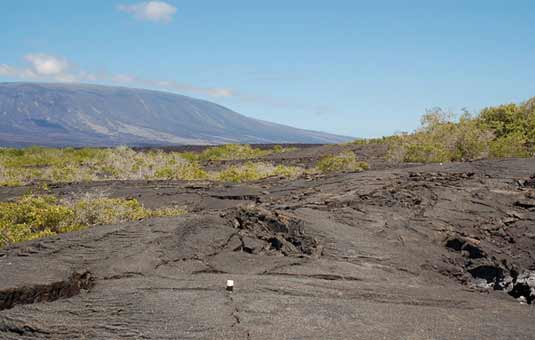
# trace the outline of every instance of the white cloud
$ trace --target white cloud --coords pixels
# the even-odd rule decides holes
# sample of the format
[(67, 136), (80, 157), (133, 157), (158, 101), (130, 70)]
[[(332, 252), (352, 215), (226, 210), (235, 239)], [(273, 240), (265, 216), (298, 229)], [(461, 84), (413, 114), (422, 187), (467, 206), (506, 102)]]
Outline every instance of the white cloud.
[(72, 82), (93, 81), (97, 81), (97, 76), (91, 73), (80, 70), (74, 70), (72, 64), (64, 58), (42, 53), (33, 53), (23, 56), (28, 65), (24, 67), (17, 67), (0, 63), (0, 76), (29, 80), (41, 80), (63, 82)]
[(137, 19), (150, 21), (157, 22), (170, 22), (175, 14), (177, 10), (174, 6), (162, 1), (150, 1), (129, 5), (119, 5), (118, 8), (120, 11), (128, 13), (133, 15)]
[(66, 75), (68, 72), (70, 65), (65, 59), (45, 54), (40, 53), (36, 54), (29, 54), (24, 57), (25, 60), (31, 64), (31, 68), (34, 73), (40, 76), (62, 77)]
[(17, 70), (12, 67), (8, 65), (2, 64), (0, 64), (0, 76), (5, 76), (7, 77), (12, 76), (17, 74)]
[(203, 87), (180, 83), (175, 81), (147, 79), (140, 78), (134, 75), (129, 75), (121, 74), (112, 76), (111, 79), (114, 83), (118, 83), (123, 85), (142, 86), (177, 92), (186, 92), (206, 95), (212, 97), (232, 97), (236, 95), (232, 89), (222, 88)]
[(175, 81), (164, 80), (146, 79), (130, 74), (93, 73), (74, 68), (70, 62), (64, 58), (41, 53), (33, 53), (25, 56), (24, 59), (28, 64), (28, 66), (21, 68), (5, 64), (0, 64), (0, 77), (5, 77), (36, 81), (41, 80), (73, 83), (74, 82), (97, 82), (128, 86), (137, 86), (146, 87), (177, 92), (185, 92), (205, 95), (213, 97), (232, 97), (237, 95), (232, 89), (222, 88), (203, 87), (180, 83)]
[(216, 87), (206, 87), (187, 84), (172, 80), (145, 79), (133, 74), (93, 73), (74, 67), (67, 59), (42, 53), (30, 53), (23, 58), (29, 64), (23, 68), (5, 64), (0, 64), (0, 77), (37, 81), (76, 82), (84, 82), (101, 83), (137, 87), (143, 87), (180, 93), (195, 94), (220, 98), (233, 98), (248, 102), (255, 102), (274, 107), (289, 108), (305, 111), (313, 111), (319, 115), (334, 111), (328, 107), (322, 106), (313, 107), (301, 105), (291, 100), (262, 96), (252, 95), (234, 91), (233, 89)]
[(28, 79), (33, 79), (37, 77), (37, 76), (33, 70), (28, 68), (22, 69), (8, 65), (4, 64), (0, 65), (0, 76), (19, 78)]

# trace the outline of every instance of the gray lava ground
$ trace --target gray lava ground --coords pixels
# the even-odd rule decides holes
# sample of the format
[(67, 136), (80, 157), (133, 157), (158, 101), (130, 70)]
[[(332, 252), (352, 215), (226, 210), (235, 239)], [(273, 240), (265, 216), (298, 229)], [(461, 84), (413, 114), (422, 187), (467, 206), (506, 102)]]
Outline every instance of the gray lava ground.
[[(391, 168), (378, 166), (367, 172), (304, 177), (294, 181), (274, 178), (246, 185), (182, 182), (123, 182), (53, 185), (54, 193), (61, 196), (101, 189), (112, 196), (138, 198), (149, 208), (176, 204), (187, 206), (190, 213), (182, 217), (145, 220), (128, 224), (96, 227), (89, 230), (21, 244), (0, 251), (0, 339), (423, 339), (535, 339), (535, 312), (528, 303), (534, 298), (530, 274), (535, 272), (535, 159), (524, 159)], [(0, 201), (22, 195), (27, 188), (4, 188), (0, 190)], [(225, 290), (226, 279), (235, 280), (236, 289), (232, 293)]]

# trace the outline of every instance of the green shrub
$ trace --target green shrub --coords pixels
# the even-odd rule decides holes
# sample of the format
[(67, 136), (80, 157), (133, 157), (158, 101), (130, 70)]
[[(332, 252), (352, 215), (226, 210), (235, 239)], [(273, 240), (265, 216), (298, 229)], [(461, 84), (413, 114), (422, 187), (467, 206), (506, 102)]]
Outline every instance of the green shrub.
[(375, 138), (363, 138), (357, 139), (349, 143), (350, 144), (362, 145), (381, 144), (387, 144), (392, 137), (393, 136), (383, 136), (385, 137)]
[(266, 155), (271, 152), (267, 150), (262, 150), (257, 148), (253, 148), (249, 145), (229, 144), (223, 145), (209, 148), (200, 153), (198, 157), (199, 159), (204, 161), (209, 160), (235, 160), (248, 159), (260, 157)]
[(178, 180), (199, 180), (208, 178), (208, 173), (200, 167), (197, 162), (189, 162), (191, 163), (170, 165), (159, 169), (155, 171), (153, 178), (157, 179)]
[(358, 161), (356, 156), (352, 151), (347, 151), (336, 155), (331, 156), (327, 156), (323, 158), (317, 162), (316, 167), (319, 171), (326, 173), (332, 172), (351, 171), (362, 171), (368, 169), (368, 164), (365, 162)]
[(228, 182), (244, 182), (255, 181), (269, 177), (275, 176), (296, 177), (304, 172), (302, 168), (281, 165), (275, 166), (269, 163), (259, 162), (255, 163), (251, 162), (240, 165), (232, 165), (213, 175), (213, 179)]
[(493, 158), (520, 157), (518, 158), (526, 157), (530, 157), (530, 152), (528, 147), (526, 143), (526, 138), (523, 134), (516, 132), (517, 133), (512, 133), (497, 139), (493, 140), (490, 144), (490, 157)]
[(82, 149), (54, 149), (33, 147), (25, 149), (0, 149), (0, 185), (17, 185), (30, 183), (36, 181), (71, 182), (106, 180), (125, 180), (176, 179), (193, 180), (204, 179), (208, 176), (196, 161), (190, 161), (182, 157), (181, 153), (165, 153), (160, 151), (148, 152), (138, 152), (126, 147), (120, 147), (113, 149), (94, 149), (90, 148)]
[(446, 145), (433, 139), (432, 137), (424, 133), (413, 134), (415, 135), (401, 136), (395, 141), (391, 141), (390, 148), (388, 154), (389, 158), (397, 161), (408, 162), (437, 163), (440, 162), (446, 162), (452, 157), (450, 152), (447, 150)]
[(281, 153), (285, 151), (283, 147), (280, 145), (275, 145), (273, 148), (273, 152), (276, 153)]
[(71, 148), (57, 149), (34, 147), (23, 149), (0, 149), (0, 186), (9, 186), (26, 184), (38, 181), (65, 182), (98, 181), (103, 180), (150, 180), (155, 179), (178, 180), (208, 180), (209, 174), (200, 166), (199, 161), (214, 160), (247, 159), (259, 157), (273, 153), (286, 152), (295, 149), (276, 146), (271, 150), (262, 150), (253, 148), (248, 145), (224, 145), (207, 149), (201, 153), (184, 153), (155, 151), (139, 152), (127, 147), (119, 147), (111, 149), (101, 149), (93, 148), (75, 149)]
[(390, 159), (405, 162), (430, 163), (473, 160), (491, 157), (491, 145), (496, 139), (496, 132), (487, 125), (481, 123), (478, 117), (472, 117), (465, 113), (456, 121), (450, 113), (437, 109), (427, 113), (422, 119), (422, 126), (415, 133), (396, 136), (389, 140), (389, 148), (388, 155)]
[(525, 135), (528, 117), (525, 113), (521, 106), (514, 104), (509, 104), (496, 107), (490, 107), (482, 110), (479, 116), (480, 124), (493, 130), (497, 138), (500, 138), (515, 133)]
[(282, 153), (296, 150), (298, 148), (290, 147), (285, 148), (280, 145), (276, 145), (271, 149), (267, 149), (253, 148), (252, 146), (245, 144), (226, 144), (221, 146), (211, 147), (199, 153), (194, 153), (190, 152), (182, 154), (182, 157), (191, 161), (206, 161), (229, 160), (243, 160), (257, 158), (276, 153)]
[(68, 227), (74, 216), (74, 212), (68, 208), (57, 204), (57, 200), (54, 197), (46, 196), (39, 197), (29, 196), (21, 199), (16, 202), (0, 203), (0, 247), (9, 244), (46, 236), (53, 235)]
[(84, 198), (70, 202), (61, 202), (53, 196), (30, 196), (21, 197), (15, 202), (0, 202), (0, 248), (10, 244), (82, 229), (95, 225), (121, 223), (150, 217), (175, 216), (185, 213), (182, 209), (174, 208), (168, 208), (152, 210), (146, 209), (136, 200), (118, 199), (120, 198), (92, 197), (88, 196)]
[(271, 150), (267, 150), (271, 153), (281, 153), (290, 152), (298, 150), (298, 148), (296, 147), (284, 147), (280, 145), (275, 145)]

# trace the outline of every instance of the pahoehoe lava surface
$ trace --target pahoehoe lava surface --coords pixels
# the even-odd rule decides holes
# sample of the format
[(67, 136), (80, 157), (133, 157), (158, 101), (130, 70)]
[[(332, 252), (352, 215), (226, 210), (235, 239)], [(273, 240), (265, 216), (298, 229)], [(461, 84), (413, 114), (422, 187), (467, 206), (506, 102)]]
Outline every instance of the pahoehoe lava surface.
[[(378, 166), (366, 172), (301, 177), (294, 181), (277, 178), (241, 185), (204, 182), (134, 182), (54, 185), (49, 189), (59, 197), (104, 186), (112, 196), (135, 197), (150, 207), (172, 204), (186, 205), (191, 213), (182, 217), (150, 219), (132, 223), (98, 227), (80, 232), (24, 243), (0, 251), (0, 338), (5, 339), (440, 339), (534, 339), (535, 313), (518, 299), (529, 302), (533, 299), (530, 282), (535, 266), (535, 159), (509, 160), (418, 166), (396, 169)], [(29, 188), (0, 188), (0, 200), (12, 199)], [(235, 280), (235, 292), (225, 292), (226, 279)]]

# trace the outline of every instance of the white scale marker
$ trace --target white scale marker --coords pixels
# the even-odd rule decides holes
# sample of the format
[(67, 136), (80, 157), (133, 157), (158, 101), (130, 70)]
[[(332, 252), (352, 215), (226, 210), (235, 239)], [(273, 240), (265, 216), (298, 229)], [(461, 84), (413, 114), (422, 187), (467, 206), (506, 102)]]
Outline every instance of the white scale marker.
[(234, 281), (232, 280), (227, 280), (226, 286), (226, 290), (229, 291), (233, 291), (234, 287)]

